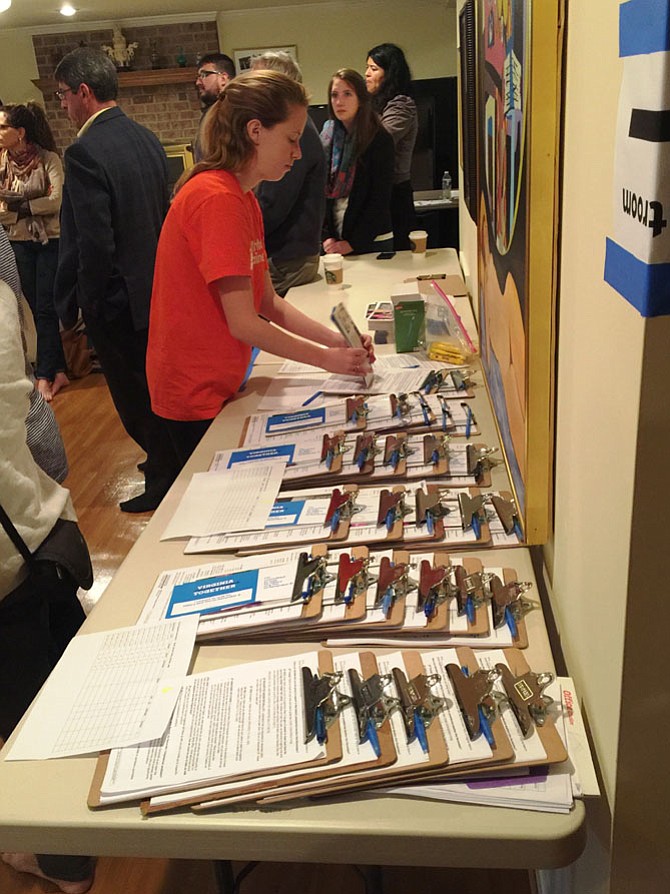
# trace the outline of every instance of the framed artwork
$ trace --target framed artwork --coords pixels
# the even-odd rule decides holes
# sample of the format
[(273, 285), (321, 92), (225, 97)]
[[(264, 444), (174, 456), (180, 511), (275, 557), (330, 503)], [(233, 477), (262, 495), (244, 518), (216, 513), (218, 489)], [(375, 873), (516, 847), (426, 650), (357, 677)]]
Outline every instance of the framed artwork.
[(175, 184), (183, 172), (191, 168), (194, 164), (194, 157), (191, 143), (169, 143), (163, 145), (167, 157), (168, 169), (168, 185), (170, 194)]
[(234, 50), (234, 60), (237, 73), (249, 69), (253, 58), (266, 52), (277, 52), (282, 51), (288, 53), (293, 59), (297, 61), (297, 50), (296, 46), (283, 46), (279, 47), (268, 47), (262, 48)]
[(563, 0), (510, 0), (502, 5), (498, 0), (477, 0), (477, 116), (478, 196), (477, 200), (478, 270), (481, 354), (487, 385), (492, 400), (517, 505), (528, 544), (546, 542), (550, 527), (553, 462), (556, 260)]

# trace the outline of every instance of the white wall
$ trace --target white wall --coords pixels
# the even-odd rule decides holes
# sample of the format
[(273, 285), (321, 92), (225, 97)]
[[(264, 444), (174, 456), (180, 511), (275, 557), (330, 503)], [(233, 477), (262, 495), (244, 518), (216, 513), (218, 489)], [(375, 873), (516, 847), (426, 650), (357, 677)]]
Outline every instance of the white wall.
[(42, 95), (39, 90), (31, 81), (39, 76), (31, 36), (28, 30), (0, 30), (0, 99), (6, 103), (23, 102), (27, 100), (42, 101)]
[(394, 41), (404, 49), (414, 77), (418, 79), (452, 76), (456, 75), (455, 28), (454, 12), (452, 3), (424, 0), (372, 0), (364, 2), (331, 2), (219, 13), (217, 20), (221, 50), (231, 55), (237, 49), (295, 45), (305, 84), (314, 104), (325, 103), (328, 82), (331, 74), (339, 68), (350, 67), (364, 73), (367, 50), (378, 43)]

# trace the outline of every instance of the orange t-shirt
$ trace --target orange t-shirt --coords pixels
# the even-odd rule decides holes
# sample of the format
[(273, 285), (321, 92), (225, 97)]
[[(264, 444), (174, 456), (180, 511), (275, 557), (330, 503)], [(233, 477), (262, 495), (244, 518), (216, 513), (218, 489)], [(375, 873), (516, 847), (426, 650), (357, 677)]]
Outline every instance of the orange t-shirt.
[(254, 306), (259, 311), (264, 288), (267, 265), (261, 212), (253, 192), (242, 190), (236, 177), (228, 172), (218, 170), (198, 173), (180, 189), (171, 206), (162, 229), (157, 250), (152, 293), (146, 369), (153, 411), (166, 419), (190, 421), (214, 418), (228, 399), (238, 390), (250, 361), (252, 347), (231, 336), (215, 283), (225, 276), (246, 276), (251, 278)]

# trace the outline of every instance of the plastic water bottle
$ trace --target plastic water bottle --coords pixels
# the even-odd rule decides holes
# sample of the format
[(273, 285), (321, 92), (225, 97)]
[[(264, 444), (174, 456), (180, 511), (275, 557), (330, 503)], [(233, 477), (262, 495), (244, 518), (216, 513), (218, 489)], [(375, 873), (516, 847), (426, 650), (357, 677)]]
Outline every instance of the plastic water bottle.
[(442, 178), (442, 198), (447, 201), (451, 200), (452, 196), (452, 181), (450, 173), (447, 171), (445, 171)]

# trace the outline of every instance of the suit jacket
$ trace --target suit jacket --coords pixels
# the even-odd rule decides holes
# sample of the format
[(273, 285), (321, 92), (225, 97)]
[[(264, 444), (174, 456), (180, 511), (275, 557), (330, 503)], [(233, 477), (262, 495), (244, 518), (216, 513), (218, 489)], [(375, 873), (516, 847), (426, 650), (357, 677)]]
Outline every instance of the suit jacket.
[(263, 215), (266, 251), (269, 258), (276, 260), (290, 260), (319, 254), (321, 231), (325, 210), (326, 160), (318, 132), (312, 121), (308, 118), (300, 143), (302, 157), (295, 161), (290, 171), (279, 181), (264, 181), (259, 184), (256, 193)]
[(75, 325), (79, 307), (86, 315), (109, 321), (129, 307), (135, 330), (148, 329), (150, 299), (157, 242), (169, 202), (167, 164), (163, 147), (153, 133), (129, 118), (116, 106), (105, 111), (94, 120), (86, 132), (66, 150), (59, 261), (54, 290), (57, 312), (66, 327)]
[[(394, 156), (394, 146), (392, 138), (381, 126), (378, 132), (362, 156), (357, 160), (354, 180), (343, 221), (341, 238), (349, 242), (355, 253), (366, 253), (376, 251), (374, 240), (376, 236), (392, 231), (390, 205), (393, 182)], [(334, 200), (328, 198), (323, 238), (339, 238), (334, 223)]]

